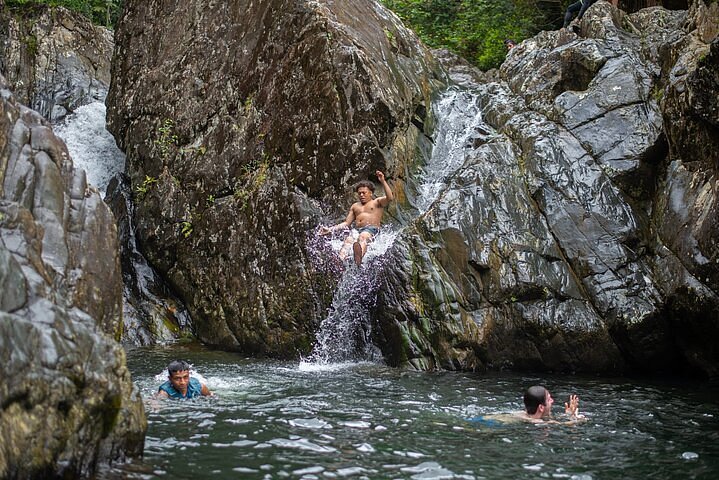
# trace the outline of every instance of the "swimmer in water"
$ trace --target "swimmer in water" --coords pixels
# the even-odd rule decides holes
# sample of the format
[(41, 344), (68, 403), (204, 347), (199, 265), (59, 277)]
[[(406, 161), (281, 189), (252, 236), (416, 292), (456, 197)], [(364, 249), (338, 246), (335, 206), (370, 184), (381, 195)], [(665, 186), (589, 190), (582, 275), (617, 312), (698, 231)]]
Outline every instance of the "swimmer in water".
[(174, 360), (168, 366), (168, 380), (161, 385), (155, 395), (155, 398), (189, 399), (199, 396), (214, 396), (205, 384), (190, 376), (190, 366), (187, 362), (179, 360)]
[(551, 411), (554, 401), (549, 391), (543, 386), (536, 385), (530, 387), (525, 391), (523, 399), (525, 407), (525, 411), (508, 414), (493, 414), (480, 416), (470, 419), (470, 421), (485, 424), (491, 426), (503, 423), (516, 423), (521, 422), (562, 424), (569, 425), (583, 421), (586, 418), (579, 414), (579, 397), (572, 393), (565, 405), (565, 412), (566, 418), (556, 419), (552, 417)]

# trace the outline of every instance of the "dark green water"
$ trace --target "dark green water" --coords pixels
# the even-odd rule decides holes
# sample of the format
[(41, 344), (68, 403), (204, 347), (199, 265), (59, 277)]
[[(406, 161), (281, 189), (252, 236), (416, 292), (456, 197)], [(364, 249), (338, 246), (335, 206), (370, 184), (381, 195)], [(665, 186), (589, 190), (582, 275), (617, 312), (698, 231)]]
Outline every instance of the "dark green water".
[[(156, 406), (146, 403), (149, 424), (143, 461), (102, 474), (106, 477), (195, 479), (202, 478), (303, 478), (436, 479), (455, 478), (520, 479), (551, 478), (595, 479), (654, 478), (719, 478), (719, 384), (679, 381), (665, 382), (569, 376), (524, 376), (513, 374), (420, 373), (401, 371), (371, 364), (338, 365), (324, 370), (299, 368), (297, 364), (245, 359), (236, 355), (186, 346), (136, 348), (128, 351), (128, 364), (145, 399), (155, 393), (166, 364), (175, 357), (190, 360), (219, 398), (180, 402), (167, 400)], [(469, 416), (520, 410), (522, 389), (537, 383), (547, 385), (559, 406), (571, 392), (579, 394), (587, 422), (577, 426), (518, 424), (488, 426), (466, 421)]]

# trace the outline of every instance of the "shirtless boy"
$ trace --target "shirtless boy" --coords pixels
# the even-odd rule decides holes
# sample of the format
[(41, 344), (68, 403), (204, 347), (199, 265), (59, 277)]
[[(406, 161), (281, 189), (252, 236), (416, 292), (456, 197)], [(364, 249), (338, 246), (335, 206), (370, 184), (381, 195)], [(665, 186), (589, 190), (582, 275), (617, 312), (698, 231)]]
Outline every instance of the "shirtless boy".
[(386, 181), (384, 174), (378, 170), (376, 175), (384, 190), (385, 196), (374, 198), (375, 185), (369, 181), (361, 181), (355, 185), (355, 190), (360, 200), (352, 205), (345, 220), (333, 226), (322, 226), (319, 231), (319, 235), (327, 235), (339, 229), (349, 229), (354, 222), (354, 227), (359, 233), (356, 241), (351, 231), (346, 238), (339, 253), (340, 258), (344, 260), (352, 247), (355, 264), (359, 267), (363, 257), (366, 253), (368, 244), (379, 232), (381, 221), (385, 208), (394, 198), (393, 193)]

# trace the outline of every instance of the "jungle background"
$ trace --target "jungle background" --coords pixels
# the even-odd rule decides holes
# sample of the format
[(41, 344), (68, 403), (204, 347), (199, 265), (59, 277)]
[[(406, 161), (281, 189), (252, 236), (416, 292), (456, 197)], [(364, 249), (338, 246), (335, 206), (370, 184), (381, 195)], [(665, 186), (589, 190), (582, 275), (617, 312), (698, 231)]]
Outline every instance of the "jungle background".
[[(381, 0), (384, 5), (391, 9), (431, 48), (446, 48), (458, 54), (483, 70), (500, 66), (506, 53), (503, 42), (507, 37), (518, 42), (543, 30), (560, 27), (564, 10), (571, 0)], [(123, 0), (6, 0), (6, 5), (15, 8), (31, 8), (36, 5), (62, 6), (82, 14), (98, 24), (112, 29), (122, 10)]]

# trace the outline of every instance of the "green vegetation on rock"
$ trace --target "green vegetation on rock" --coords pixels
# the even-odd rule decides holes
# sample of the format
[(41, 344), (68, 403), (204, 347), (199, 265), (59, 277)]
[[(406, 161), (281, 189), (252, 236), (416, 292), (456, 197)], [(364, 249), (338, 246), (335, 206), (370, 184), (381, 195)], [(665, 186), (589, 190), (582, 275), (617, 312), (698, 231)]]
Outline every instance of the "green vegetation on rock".
[(113, 27), (118, 18), (123, 6), (124, 0), (7, 0), (5, 3), (10, 7), (32, 7), (38, 5), (47, 5), (53, 7), (60, 6), (79, 13), (90, 19), (95, 23), (109, 28)]
[(540, 10), (535, 0), (382, 0), (382, 3), (395, 12), (409, 27), (415, 31), (425, 44), (433, 48), (447, 48), (483, 69), (498, 67), (502, 62), (506, 54), (503, 42), (508, 37), (518, 42), (537, 33), (540, 29), (553, 28), (548, 22), (558, 20), (559, 8), (555, 11)]

